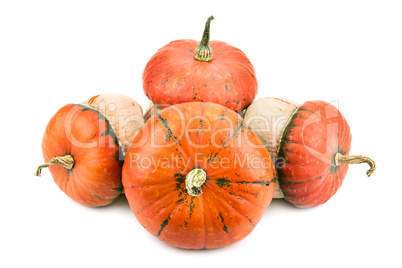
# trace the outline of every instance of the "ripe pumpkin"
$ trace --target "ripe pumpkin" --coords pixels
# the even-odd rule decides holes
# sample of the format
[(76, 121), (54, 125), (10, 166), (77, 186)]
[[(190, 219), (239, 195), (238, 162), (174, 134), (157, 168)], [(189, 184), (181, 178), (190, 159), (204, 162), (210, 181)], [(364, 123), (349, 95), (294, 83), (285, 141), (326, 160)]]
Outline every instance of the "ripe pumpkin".
[(277, 170), (280, 191), (278, 187), (275, 192), (275, 197), (279, 198), (283, 196), (291, 203), (297, 207), (305, 208), (314, 207), (327, 202), (341, 186), (346, 174), (349, 164), (368, 163), (371, 169), (366, 172), (369, 177), (376, 168), (374, 161), (367, 157), (358, 155), (349, 155), (351, 144), (351, 135), (348, 123), (336, 107), (323, 101), (311, 101), (301, 105), (294, 102), (275, 98), (263, 98), (250, 105), (245, 114), (245, 120), (250, 128), (254, 130), (264, 143), (270, 152)]
[[(93, 97), (81, 104), (69, 104), (60, 109), (51, 119), (48, 124), (42, 140), (42, 153), (46, 163), (38, 167), (35, 175), (40, 177), (42, 169), (48, 167), (54, 180), (61, 190), (74, 200), (84, 205), (95, 207), (108, 205), (122, 192), (123, 188), (121, 182), (121, 171), (127, 144), (133, 140), (134, 136), (143, 123), (142, 110), (138, 103), (126, 96), (119, 94), (101, 94)], [(117, 133), (115, 125), (119, 131)]]
[(234, 243), (244, 238), (253, 230), (271, 201), (275, 184), (275, 171), (268, 151), (257, 136), (245, 126), (241, 117), (229, 109), (217, 104), (192, 102), (170, 106), (149, 119), (136, 137), (126, 157), (122, 177), (125, 193), (131, 208), (140, 224), (152, 234), (171, 246), (189, 249), (214, 248), (221, 247)]
[(220, 104), (233, 110), (239, 112), (252, 103), (257, 93), (257, 81), (253, 65), (244, 53), (239, 49), (220, 41), (213, 41), (209, 42), (210, 32), (210, 25), (213, 15), (207, 20), (201, 42), (193, 40), (179, 40), (173, 41), (161, 48), (151, 57), (146, 66), (143, 73), (143, 88), (145, 93), (152, 102), (158, 104), (177, 104), (187, 102), (211, 102)]
[(137, 134), (144, 123), (143, 112), (141, 107), (134, 99), (122, 94), (106, 93), (104, 94), (94, 96), (83, 102), (83, 104), (91, 106), (105, 114), (115, 129), (120, 142), (122, 145), (123, 154), (125, 155), (132, 143), (136, 134)]
[(104, 206), (110, 204), (115, 198), (119, 196), (122, 190), (121, 179), (121, 170), (122, 166), (120, 146), (114, 130), (108, 119), (99, 111), (93, 108), (79, 104), (68, 104), (60, 109), (50, 120), (48, 124), (42, 140), (42, 150), (44, 159), (46, 164), (39, 166), (36, 175), (40, 177), (42, 168), (48, 167), (55, 182), (64, 193), (74, 200), (84, 205), (92, 207)]

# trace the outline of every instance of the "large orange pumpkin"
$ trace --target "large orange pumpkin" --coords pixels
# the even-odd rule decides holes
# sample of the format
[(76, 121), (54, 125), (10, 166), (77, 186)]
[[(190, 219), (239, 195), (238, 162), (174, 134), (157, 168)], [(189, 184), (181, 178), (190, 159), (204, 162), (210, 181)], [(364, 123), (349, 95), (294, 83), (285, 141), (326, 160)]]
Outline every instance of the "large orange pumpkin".
[(213, 18), (211, 15), (207, 20), (201, 42), (186, 39), (173, 41), (158, 50), (151, 58), (144, 69), (143, 76), (143, 88), (145, 93), (152, 102), (158, 104), (177, 104), (187, 102), (210, 102), (217, 103), (239, 112), (252, 103), (257, 93), (257, 81), (253, 65), (244, 53), (237, 48), (220, 41), (213, 41), (209, 42), (210, 32), (210, 23)]
[(241, 117), (236, 113), (218, 104), (195, 102), (170, 106), (148, 120), (134, 140), (125, 160), (122, 177), (125, 193), (131, 208), (141, 225), (152, 234), (168, 244), (177, 247), (189, 249), (214, 248), (221, 247), (234, 243), (244, 238), (252, 231), (263, 215), (272, 198), (275, 185), (275, 171), (268, 151), (257, 136), (245, 126)]
[(42, 168), (48, 167), (55, 182), (61, 190), (74, 200), (84, 205), (93, 207), (109, 205), (122, 191), (121, 176), (122, 160), (124, 159), (118, 139), (112, 126), (107, 118), (100, 111), (88, 106), (77, 104), (68, 104), (60, 109), (51, 119), (48, 124), (42, 140), (42, 150), (44, 159), (46, 163), (38, 168), (36, 175), (40, 176)]

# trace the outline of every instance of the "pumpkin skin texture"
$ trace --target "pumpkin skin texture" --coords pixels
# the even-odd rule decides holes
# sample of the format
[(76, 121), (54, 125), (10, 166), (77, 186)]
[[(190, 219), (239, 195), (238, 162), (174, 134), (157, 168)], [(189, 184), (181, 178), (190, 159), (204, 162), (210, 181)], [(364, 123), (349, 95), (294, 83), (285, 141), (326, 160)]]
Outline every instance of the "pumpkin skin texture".
[[(258, 91), (258, 86), (254, 68), (250, 61), (244, 53), (237, 48), (220, 41), (213, 41), (209, 42), (209, 24), (207, 39), (205, 42), (205, 30), (203, 40), (200, 42), (186, 39), (173, 41), (158, 50), (150, 59), (145, 68), (143, 74), (143, 86), (144, 92), (153, 103), (160, 104), (177, 104), (187, 102), (211, 102), (220, 104), (233, 110), (239, 112), (252, 103)], [(195, 53), (197, 46), (202, 44), (209, 45), (213, 52), (213, 59), (210, 61), (202, 61), (195, 59)]]
[(150, 101), (148, 106), (144, 114), (144, 122), (148, 121), (148, 119), (156, 114), (157, 114), (163, 109), (171, 105), (165, 104), (166, 105), (155, 104)]
[(49, 162), (52, 158), (70, 155), (74, 160), (73, 166), (70, 170), (58, 164), (53, 164), (48, 167), (55, 182), (64, 193), (74, 200), (84, 205), (92, 207), (105, 206), (111, 203), (114, 199), (120, 195), (122, 189), (121, 180), (121, 174), (122, 162), (118, 160), (120, 152), (118, 142), (114, 131), (105, 116), (95, 109), (81, 105), (69, 104), (60, 109), (50, 120), (45, 131), (42, 141), (42, 151), (45, 162)]
[[(257, 136), (247, 128), (239, 115), (227, 108), (217, 104), (192, 102), (170, 106), (149, 119), (136, 137), (126, 157), (122, 177), (125, 193), (131, 208), (140, 224), (152, 234), (171, 246), (187, 249), (217, 248), (232, 244), (244, 238), (253, 230), (271, 201), (275, 184), (275, 171), (268, 151)], [(198, 193), (191, 195), (187, 184), (190, 174), (201, 169), (206, 173), (206, 180), (199, 185)], [(253, 167), (247, 164), (240, 167), (240, 163), (245, 161), (246, 156), (262, 164)]]
[(125, 155), (132, 143), (136, 134), (137, 134), (144, 123), (142, 108), (135, 100), (122, 94), (108, 93), (94, 96), (83, 102), (83, 104), (91, 106), (101, 111), (105, 115), (106, 115), (109, 121), (114, 127), (117, 136), (122, 146), (122, 150)]
[[(151, 117), (158, 113), (165, 108), (166, 108), (170, 106), (169, 104), (155, 104), (150, 101), (148, 106), (144, 114), (144, 122), (145, 122)], [(244, 115), (247, 109), (245, 109), (238, 113), (242, 118), (244, 118)]]
[(278, 161), (282, 163), (277, 167), (279, 184), (286, 199), (294, 205), (301, 208), (305, 208), (314, 207), (324, 203), (332, 197), (341, 186), (348, 169), (348, 165), (336, 165), (335, 158), (336, 154), (349, 155), (351, 144), (351, 134), (349, 126), (342, 114), (334, 106), (323, 101), (310, 101), (302, 105), (295, 113), (284, 131), (278, 156)]
[[(244, 116), (244, 120), (246, 123), (256, 134), (262, 141), (267, 148), (270, 154), (275, 167), (276, 167), (277, 157), (281, 142), (281, 138), (285, 127), (294, 113), (300, 105), (296, 102), (280, 98), (265, 97), (254, 102), (247, 108)], [(279, 184), (277, 184), (274, 193), (274, 198), (284, 198), (283, 194), (280, 189)]]

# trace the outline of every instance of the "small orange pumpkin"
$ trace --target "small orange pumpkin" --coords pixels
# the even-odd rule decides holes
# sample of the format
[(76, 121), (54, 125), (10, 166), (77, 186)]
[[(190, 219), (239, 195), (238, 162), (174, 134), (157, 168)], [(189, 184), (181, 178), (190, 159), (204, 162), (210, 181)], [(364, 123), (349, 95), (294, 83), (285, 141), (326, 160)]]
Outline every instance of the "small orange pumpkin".
[(91, 107), (78, 104), (68, 104), (60, 109), (50, 120), (46, 128), (42, 141), (42, 150), (44, 159), (46, 164), (39, 166), (36, 175), (40, 177), (42, 168), (48, 167), (55, 182), (64, 193), (74, 200), (84, 205), (92, 207), (104, 206), (109, 204), (122, 192), (121, 177), (122, 160), (123, 158), (118, 139), (108, 119), (99, 111)]
[(314, 207), (325, 203), (336, 193), (343, 183), (349, 164), (355, 164), (366, 163), (371, 167), (367, 172), (368, 177), (372, 174), (376, 168), (375, 162), (368, 157), (359, 155), (349, 155), (351, 147), (351, 134), (349, 126), (345, 118), (336, 107), (323, 101), (310, 101), (300, 105), (292, 101), (275, 98), (262, 98), (249, 106), (245, 114), (245, 120), (251, 128), (255, 130), (270, 152), (278, 173), (278, 182), (274, 198), (284, 198), (297, 207), (304, 208)]
[(210, 26), (211, 20), (215, 18), (211, 16), (207, 20), (201, 42), (195, 40), (185, 39), (173, 41), (161, 48), (151, 57), (146, 66), (143, 73), (143, 86), (144, 92), (151, 101), (156, 104), (176, 104), (188, 102), (211, 102), (220, 104), (233, 110), (239, 112), (252, 103), (258, 91), (258, 86), (254, 68), (247, 56), (239, 49), (221, 41), (209, 41), (210, 35)]
[(54, 180), (61, 190), (74, 200), (82, 204), (93, 207), (109, 205), (122, 192), (121, 177), (121, 170), (126, 151), (130, 145), (143, 123), (142, 110), (139, 104), (132, 99), (122, 94), (101, 94), (91, 98), (82, 104), (69, 104), (60, 109), (51, 119), (43, 136), (42, 145), (43, 156), (46, 164), (39, 166), (35, 174), (40, 177), (42, 168), (48, 167)]

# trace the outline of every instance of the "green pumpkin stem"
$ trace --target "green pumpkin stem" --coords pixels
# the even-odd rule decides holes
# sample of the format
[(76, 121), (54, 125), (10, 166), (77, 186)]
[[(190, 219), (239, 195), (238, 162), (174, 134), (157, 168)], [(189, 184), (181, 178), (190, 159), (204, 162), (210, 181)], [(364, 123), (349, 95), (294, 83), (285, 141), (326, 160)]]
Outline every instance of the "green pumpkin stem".
[(186, 186), (187, 191), (189, 195), (193, 196), (197, 196), (202, 194), (201, 186), (203, 185), (206, 180), (206, 173), (203, 169), (197, 168), (195, 168), (188, 173), (185, 180)]
[(49, 166), (54, 164), (58, 164), (67, 169), (72, 169), (74, 165), (75, 162), (73, 157), (69, 154), (66, 154), (66, 155), (59, 157), (59, 156), (52, 159), (48, 162), (39, 166), (34, 174), (40, 178), (42, 169), (45, 168), (49, 167)]
[(354, 164), (367, 163), (370, 167), (370, 168), (366, 173), (369, 178), (371, 175), (375, 170), (376, 169), (376, 165), (374, 161), (370, 158), (365, 156), (359, 155), (343, 155), (339, 153), (337, 153), (335, 157), (335, 162), (336, 166), (342, 165), (345, 164)]
[(201, 42), (198, 45), (195, 50), (194, 58), (199, 61), (202, 61), (207, 62), (212, 61), (213, 56), (213, 52), (211, 47), (209, 43), (210, 35), (210, 25), (211, 21), (215, 18), (211, 15), (207, 20), (205, 26)]

